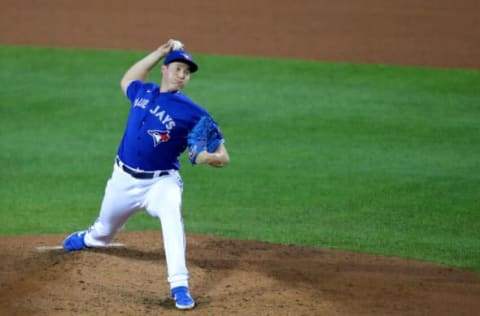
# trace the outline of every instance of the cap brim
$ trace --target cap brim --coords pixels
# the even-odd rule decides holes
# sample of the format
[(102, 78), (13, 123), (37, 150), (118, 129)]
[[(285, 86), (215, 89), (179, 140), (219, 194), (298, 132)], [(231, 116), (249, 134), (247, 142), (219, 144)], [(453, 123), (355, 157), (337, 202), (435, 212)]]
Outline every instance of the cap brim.
[(173, 59), (169, 61), (169, 63), (174, 62), (182, 62), (188, 65), (189, 65), (190, 71), (192, 73), (196, 72), (198, 70), (198, 66), (194, 63), (191, 61), (184, 59), (179, 58), (177, 59)]

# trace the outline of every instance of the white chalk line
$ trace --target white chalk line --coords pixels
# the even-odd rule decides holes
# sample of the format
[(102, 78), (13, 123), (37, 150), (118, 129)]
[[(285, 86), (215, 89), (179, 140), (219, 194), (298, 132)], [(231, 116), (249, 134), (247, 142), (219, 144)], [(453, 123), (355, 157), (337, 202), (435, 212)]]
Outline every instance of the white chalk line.
[[(58, 250), (63, 249), (63, 246), (59, 245), (53, 245), (51, 246), (40, 246), (36, 247), (37, 251), (41, 251)], [(97, 247), (94, 248), (102, 248), (121, 247), (125, 247), (126, 245), (122, 243), (112, 243), (105, 246)]]

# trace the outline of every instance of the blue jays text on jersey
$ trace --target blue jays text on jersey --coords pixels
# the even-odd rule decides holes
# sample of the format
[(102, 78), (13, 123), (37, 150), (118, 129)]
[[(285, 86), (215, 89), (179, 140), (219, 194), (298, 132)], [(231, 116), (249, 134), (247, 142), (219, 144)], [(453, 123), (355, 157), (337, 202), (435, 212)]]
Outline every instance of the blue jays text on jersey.
[(181, 168), (178, 159), (187, 147), (187, 137), (189, 132), (201, 117), (209, 114), (204, 108), (195, 103), (180, 91), (170, 92), (159, 92), (159, 86), (153, 83), (146, 83), (136, 80), (128, 86), (126, 94), (131, 103), (131, 107), (123, 137), (118, 150), (118, 156), (121, 161), (131, 167), (146, 171), (177, 169)]

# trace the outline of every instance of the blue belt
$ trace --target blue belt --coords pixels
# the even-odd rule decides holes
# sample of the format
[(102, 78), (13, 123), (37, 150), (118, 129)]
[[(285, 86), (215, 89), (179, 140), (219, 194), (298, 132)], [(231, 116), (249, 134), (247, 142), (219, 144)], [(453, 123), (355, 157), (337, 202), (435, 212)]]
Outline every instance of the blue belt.
[(167, 175), (169, 175), (169, 171), (150, 171), (152, 172), (144, 171), (140, 171), (133, 169), (122, 163), (118, 157), (115, 160), (117, 165), (125, 172), (129, 174), (133, 177), (139, 179), (152, 179), (156, 177), (161, 177)]

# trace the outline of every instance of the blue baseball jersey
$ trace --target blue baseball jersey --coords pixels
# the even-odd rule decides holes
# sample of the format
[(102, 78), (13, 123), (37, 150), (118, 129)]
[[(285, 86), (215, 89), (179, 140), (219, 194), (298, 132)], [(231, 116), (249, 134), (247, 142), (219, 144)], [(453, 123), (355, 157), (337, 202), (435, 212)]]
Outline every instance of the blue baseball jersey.
[[(153, 83), (145, 83), (138, 80), (130, 83), (127, 89), (126, 94), (131, 103), (131, 107), (124, 134), (118, 149), (118, 156), (122, 162), (133, 168), (138, 168), (145, 171), (180, 169), (179, 157), (187, 147), (187, 135), (202, 116), (211, 116), (205, 109), (191, 100), (182, 91), (170, 92), (159, 92), (159, 86)], [(219, 130), (219, 136), (223, 137)]]

